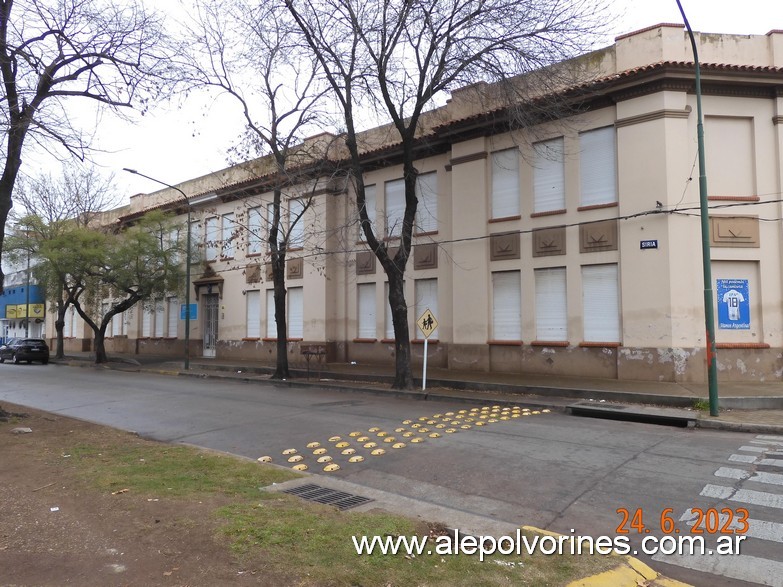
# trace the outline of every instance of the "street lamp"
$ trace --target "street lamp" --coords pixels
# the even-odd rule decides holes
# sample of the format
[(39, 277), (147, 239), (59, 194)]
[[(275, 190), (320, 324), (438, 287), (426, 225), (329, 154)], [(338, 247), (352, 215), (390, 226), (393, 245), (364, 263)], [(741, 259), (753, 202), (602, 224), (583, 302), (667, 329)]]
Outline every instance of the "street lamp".
[(185, 311), (185, 346), (184, 369), (189, 371), (190, 367), (190, 328), (191, 310), (190, 306), (191, 274), (191, 209), (191, 205), (187, 195), (181, 189), (160, 180), (144, 174), (134, 169), (123, 168), (123, 170), (132, 174), (140, 176), (169, 188), (175, 190), (181, 194), (187, 206), (187, 229), (186, 252), (186, 288)]

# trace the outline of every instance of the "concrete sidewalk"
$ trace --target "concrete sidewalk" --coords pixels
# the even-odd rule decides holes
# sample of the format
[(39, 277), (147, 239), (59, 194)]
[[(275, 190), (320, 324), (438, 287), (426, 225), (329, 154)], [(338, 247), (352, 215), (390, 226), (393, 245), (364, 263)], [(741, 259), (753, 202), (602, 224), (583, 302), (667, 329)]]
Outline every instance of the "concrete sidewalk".
[[(548, 375), (465, 372), (434, 368), (428, 369), (426, 390), (421, 390), (421, 372), (415, 373), (417, 389), (413, 391), (391, 390), (394, 366), (312, 362), (307, 370), (305, 363), (298, 361), (291, 365), (291, 381), (275, 381), (277, 385), (300, 386), (318, 386), (354, 392), (358, 391), (409, 396), (432, 400), (455, 399), (469, 403), (510, 403), (565, 409), (576, 403), (596, 408), (604, 406), (617, 417), (618, 409), (631, 416), (651, 409), (640, 405), (664, 407), (667, 414), (677, 414), (701, 427), (764, 433), (783, 434), (783, 381), (749, 383), (719, 382), (720, 416), (712, 417), (694, 407), (707, 406), (708, 384), (616, 380)], [(189, 370), (185, 370), (183, 361), (164, 356), (142, 355), (112, 355), (105, 368), (154, 372), (172, 375), (236, 379), (248, 382), (270, 380), (274, 367), (248, 361), (217, 359), (191, 358)], [(90, 367), (95, 357), (90, 353), (71, 353), (61, 363)]]

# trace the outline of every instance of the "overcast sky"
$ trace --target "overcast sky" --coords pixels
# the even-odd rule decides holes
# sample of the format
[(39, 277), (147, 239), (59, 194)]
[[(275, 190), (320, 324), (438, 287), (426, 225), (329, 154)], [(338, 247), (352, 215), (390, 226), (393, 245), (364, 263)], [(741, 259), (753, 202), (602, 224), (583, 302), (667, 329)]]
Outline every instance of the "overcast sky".
[[(98, 154), (95, 158), (97, 163), (108, 172), (115, 172), (119, 192), (127, 197), (135, 193), (156, 191), (160, 186), (122, 171), (123, 167), (134, 168), (146, 174), (174, 184), (227, 167), (226, 152), (242, 130), (242, 119), (235, 103), (225, 98), (212, 102), (196, 96), (179, 108), (159, 108), (143, 117), (133, 116), (133, 123), (122, 123), (105, 116), (98, 125), (98, 147), (109, 152)], [(681, 0), (694, 31), (715, 33), (764, 34), (773, 29), (783, 29), (783, 0), (747, 0), (740, 2), (725, 0)], [(617, 0), (615, 4), (624, 12), (614, 31), (615, 36), (663, 22), (678, 23), (682, 22), (675, 0)]]

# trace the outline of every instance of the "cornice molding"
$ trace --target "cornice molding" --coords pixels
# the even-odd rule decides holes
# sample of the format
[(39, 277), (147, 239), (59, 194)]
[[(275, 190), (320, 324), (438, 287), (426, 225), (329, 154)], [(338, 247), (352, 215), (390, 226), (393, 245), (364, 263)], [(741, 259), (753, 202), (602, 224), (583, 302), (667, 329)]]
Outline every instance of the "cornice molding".
[(615, 122), (615, 127), (619, 128), (667, 118), (674, 119), (687, 119), (691, 112), (691, 108), (687, 107), (684, 109), (663, 109), (656, 111), (620, 119)]

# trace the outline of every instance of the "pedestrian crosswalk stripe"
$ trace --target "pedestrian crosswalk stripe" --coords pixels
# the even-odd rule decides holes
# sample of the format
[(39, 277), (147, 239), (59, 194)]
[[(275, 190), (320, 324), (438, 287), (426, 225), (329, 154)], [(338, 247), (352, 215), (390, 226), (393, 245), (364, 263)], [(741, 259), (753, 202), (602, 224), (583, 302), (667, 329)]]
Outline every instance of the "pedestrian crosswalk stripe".
[(759, 491), (744, 489), (736, 489), (728, 487), (709, 484), (704, 487), (700, 494), (701, 496), (753, 505), (757, 505), (779, 509), (783, 509), (783, 495), (778, 495)]
[(777, 435), (759, 435), (755, 438), (757, 438), (761, 440), (770, 440), (783, 441), (783, 436)]
[(763, 453), (768, 451), (770, 449), (765, 447), (759, 446), (740, 446), (739, 450), (751, 452)]
[(775, 587), (781, 587), (783, 574), (783, 563), (767, 559), (745, 555), (727, 555), (723, 556), (709, 555), (668, 555), (656, 554), (651, 558), (655, 561), (678, 566), (723, 577), (735, 579)]
[(752, 440), (751, 443), (754, 444), (764, 445), (771, 446), (783, 446), (783, 441), (768, 440), (760, 439), (758, 440)]
[[(728, 530), (737, 530), (745, 528), (745, 522), (747, 522), (747, 529), (744, 533), (745, 536), (771, 541), (779, 542), (783, 542), (783, 524), (774, 522), (769, 522), (764, 520), (749, 518), (743, 522), (739, 522), (735, 515), (731, 522), (725, 529)], [(703, 515), (695, 514), (690, 508), (680, 517), (680, 521), (685, 523), (692, 528), (697, 521), (701, 520), (700, 526), (704, 529), (705, 524)], [(727, 514), (719, 514), (719, 526), (723, 530), (728, 518)]]
[(742, 455), (734, 454), (729, 457), (728, 461), (759, 465), (778, 467), (783, 467), (783, 459), (775, 459), (763, 458), (753, 455)]
[(777, 485), (783, 485), (783, 475), (774, 473), (760, 472), (755, 472), (725, 467), (721, 467), (713, 474), (717, 477), (721, 477), (739, 480), (747, 480), (755, 482)]

